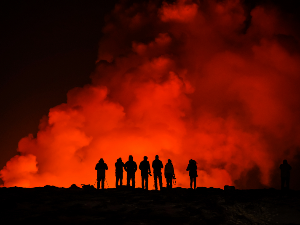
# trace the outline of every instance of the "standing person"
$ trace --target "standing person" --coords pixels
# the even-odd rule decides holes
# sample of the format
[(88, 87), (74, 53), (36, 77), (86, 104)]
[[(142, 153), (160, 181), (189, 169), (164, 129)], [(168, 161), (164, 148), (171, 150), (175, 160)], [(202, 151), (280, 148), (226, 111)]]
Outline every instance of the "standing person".
[(287, 191), (289, 189), (290, 175), (290, 170), (293, 168), (288, 164), (287, 160), (283, 160), (283, 164), (281, 164), (279, 168), (280, 168), (281, 172), (281, 190), (283, 190), (286, 183), (286, 187)]
[(144, 160), (140, 162), (139, 169), (141, 170), (142, 184), (142, 189), (144, 189), (144, 185), (147, 191), (148, 189), (148, 173), (151, 177), (151, 173), (149, 161), (147, 161), (148, 157), (146, 156), (144, 156)]
[(192, 185), (194, 182), (194, 189), (196, 189), (196, 177), (198, 176), (197, 173), (197, 167), (196, 163), (197, 164), (195, 160), (191, 159), (190, 158), (188, 166), (186, 170), (187, 171), (189, 171), (190, 181), (190, 187), (192, 190)]
[(103, 158), (101, 158), (97, 164), (96, 163), (95, 170), (97, 170), (97, 189), (99, 189), (100, 187), (100, 180), (101, 182), (101, 187), (103, 190), (104, 188), (105, 172), (105, 170), (109, 170), (108, 169), (106, 162), (105, 164)]
[(175, 176), (174, 172), (174, 168), (170, 159), (168, 159), (168, 163), (165, 166), (164, 172), (167, 184), (167, 188), (172, 188), (172, 180)]
[(157, 178), (159, 179), (160, 191), (162, 187), (162, 174), (161, 169), (163, 168), (163, 164), (162, 163), (159, 159), (159, 156), (157, 155), (156, 154), (155, 159), (152, 163), (152, 165), (154, 176), (155, 190), (157, 190), (158, 189), (157, 184)]
[(136, 162), (133, 161), (133, 156), (131, 155), (129, 155), (129, 160), (125, 163), (124, 168), (127, 173), (127, 186), (130, 186), (130, 179), (132, 182), (132, 187), (135, 188), (135, 173), (137, 169), (137, 165)]
[(121, 158), (119, 158), (115, 164), (115, 168), (116, 180), (116, 189), (118, 186), (119, 180), (120, 182), (120, 186), (122, 186), (123, 172), (124, 163), (123, 163)]

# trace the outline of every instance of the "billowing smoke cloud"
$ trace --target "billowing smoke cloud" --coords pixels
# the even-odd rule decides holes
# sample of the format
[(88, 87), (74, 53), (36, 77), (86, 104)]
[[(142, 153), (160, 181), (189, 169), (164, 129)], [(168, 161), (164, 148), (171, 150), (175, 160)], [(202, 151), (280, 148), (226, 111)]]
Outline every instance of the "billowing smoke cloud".
[[(130, 6), (119, 3), (107, 18), (107, 23), (103, 30), (104, 36), (99, 45), (99, 54), (95, 71), (92, 75), (92, 84), (69, 91), (67, 103), (51, 108), (47, 117), (42, 118), (36, 139), (31, 135), (20, 140), (18, 150), (21, 154), (12, 158), (0, 172), (5, 186), (22, 186), (26, 187), (43, 186), (47, 184), (67, 187), (74, 183), (79, 184), (94, 184), (96, 177), (95, 165), (101, 157), (108, 165), (107, 180), (110, 187), (114, 187), (114, 164), (119, 156), (126, 162), (130, 153), (138, 164), (146, 154), (151, 162), (157, 153), (164, 164), (170, 158), (174, 164), (178, 186), (189, 187), (189, 179), (186, 169), (189, 159), (195, 159), (198, 163), (198, 186), (222, 187), (226, 184), (235, 185), (239, 188), (252, 188), (278, 186), (279, 165), (285, 157), (294, 166), (298, 159), (300, 142), (300, 58), (298, 48), (299, 38), (295, 30), (293, 17), (271, 5), (258, 5), (250, 9), (237, 0), (215, 1), (191, 1), (179, 0), (174, 3), (137, 3)], [(140, 186), (139, 178), (136, 186)]]

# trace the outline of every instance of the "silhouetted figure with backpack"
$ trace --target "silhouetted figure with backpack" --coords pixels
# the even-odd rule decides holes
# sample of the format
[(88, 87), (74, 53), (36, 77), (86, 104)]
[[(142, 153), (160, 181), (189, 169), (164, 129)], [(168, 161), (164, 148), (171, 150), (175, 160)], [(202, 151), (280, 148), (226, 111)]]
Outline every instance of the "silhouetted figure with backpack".
[(133, 161), (133, 156), (131, 155), (129, 155), (129, 160), (125, 163), (124, 168), (127, 173), (127, 186), (130, 186), (130, 179), (132, 182), (132, 187), (135, 188), (135, 173), (137, 169), (137, 165), (136, 162)]
[(287, 160), (283, 160), (283, 164), (281, 164), (279, 168), (280, 168), (281, 172), (281, 190), (284, 190), (285, 184), (286, 186), (287, 191), (289, 189), (290, 175), (290, 171), (292, 168), (287, 162)]
[(99, 189), (100, 187), (100, 180), (101, 182), (101, 187), (103, 190), (104, 188), (105, 174), (105, 170), (109, 170), (108, 169), (106, 162), (105, 164), (103, 158), (101, 158), (97, 164), (96, 163), (95, 170), (97, 170), (97, 189)]
[(162, 163), (159, 159), (159, 156), (157, 155), (156, 154), (155, 159), (152, 163), (153, 172), (154, 176), (155, 190), (158, 190), (157, 183), (157, 179), (159, 179), (160, 191), (162, 187), (162, 174), (161, 169), (163, 168), (163, 164)]
[(116, 182), (116, 189), (119, 185), (118, 184), (120, 180), (120, 186), (122, 186), (123, 174), (124, 163), (123, 163), (121, 158), (119, 158), (115, 164), (115, 168)]
[(168, 159), (168, 163), (165, 166), (164, 173), (166, 180), (167, 184), (167, 188), (172, 188), (172, 179), (175, 179), (174, 168), (172, 163), (170, 159)]
[(151, 177), (151, 173), (149, 161), (147, 159), (149, 158), (146, 156), (144, 156), (144, 160), (140, 162), (139, 169), (141, 170), (142, 184), (142, 189), (146, 188), (147, 191), (148, 189), (148, 173)]
[(196, 163), (197, 164), (195, 160), (191, 159), (190, 158), (188, 166), (186, 170), (187, 171), (189, 171), (190, 181), (190, 187), (192, 190), (193, 184), (194, 182), (194, 189), (196, 189), (196, 177), (198, 176), (197, 173), (197, 167)]

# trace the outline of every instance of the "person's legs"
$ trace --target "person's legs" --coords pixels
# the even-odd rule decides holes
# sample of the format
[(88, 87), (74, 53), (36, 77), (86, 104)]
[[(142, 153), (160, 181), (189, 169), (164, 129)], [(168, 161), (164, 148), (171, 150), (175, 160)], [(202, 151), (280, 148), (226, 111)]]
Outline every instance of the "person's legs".
[(149, 176), (145, 177), (145, 182), (146, 184), (145, 183), (146, 189), (147, 191), (148, 189), (148, 177)]
[(102, 185), (101, 183), (102, 189), (104, 189), (104, 182), (105, 178), (102, 178)]
[(172, 178), (170, 176), (168, 179), (169, 184), (169, 188), (172, 188)]
[(127, 186), (130, 186), (130, 180), (131, 178), (129, 174), (127, 172)]
[(281, 190), (284, 190), (285, 180), (285, 178), (283, 177), (281, 177)]
[(192, 189), (193, 178), (190, 176), (190, 188)]
[(155, 190), (157, 190), (158, 189), (157, 184), (157, 178), (158, 178), (157, 174), (154, 174), (154, 178)]
[(167, 188), (171, 188), (172, 182), (172, 178), (168, 173), (166, 176)]
[(194, 189), (196, 189), (196, 177), (194, 177)]
[(290, 178), (288, 176), (286, 179), (286, 184), (287, 190), (289, 190), (289, 186)]
[(135, 175), (133, 173), (132, 178), (132, 187), (135, 188)]
[(144, 185), (145, 177), (142, 176), (142, 189), (144, 189)]
[(160, 191), (162, 188), (162, 177), (160, 173), (159, 178)]
[(97, 180), (97, 189), (101, 188), (100, 187), (100, 182), (101, 181)]

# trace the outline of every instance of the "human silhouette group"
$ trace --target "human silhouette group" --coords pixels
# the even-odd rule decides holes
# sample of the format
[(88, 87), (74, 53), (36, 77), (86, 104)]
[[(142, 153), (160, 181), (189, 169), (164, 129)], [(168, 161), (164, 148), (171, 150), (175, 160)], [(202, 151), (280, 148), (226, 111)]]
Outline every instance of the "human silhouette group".
[[(147, 156), (144, 156), (143, 162), (142, 160), (137, 168), (137, 163), (133, 160), (133, 155), (129, 155), (129, 160), (125, 163), (123, 163), (122, 159), (118, 158), (115, 164), (116, 188), (123, 186), (123, 168), (127, 173), (127, 186), (135, 188), (135, 174), (138, 167), (141, 172), (142, 184), (142, 189), (148, 190), (148, 180), (149, 176), (152, 176), (151, 171), (150, 164)], [(158, 155), (156, 155), (155, 159), (152, 163), (155, 190), (158, 190), (158, 181), (160, 190), (162, 189), (162, 169), (164, 168), (164, 174), (166, 181), (166, 187), (170, 189), (175, 178), (174, 167), (170, 158), (164, 166)], [(281, 175), (281, 189), (284, 190), (289, 189), (290, 177), (290, 171), (292, 168), (287, 162), (287, 160), (283, 160), (283, 164), (280, 165)], [(100, 189), (100, 182), (101, 184), (101, 188), (104, 189), (105, 171), (109, 169), (107, 165), (104, 161), (102, 157), (96, 165), (95, 170), (97, 170), (97, 189)], [(186, 171), (190, 172), (189, 173), (190, 181), (190, 189), (196, 189), (197, 167), (197, 163), (194, 159), (190, 159)]]
[[(140, 163), (138, 168), (137, 164), (133, 159), (133, 155), (129, 155), (129, 159), (125, 164), (120, 157), (115, 164), (116, 187), (118, 188), (123, 185), (123, 175), (124, 169), (127, 173), (127, 186), (135, 188), (135, 174), (138, 169), (141, 171), (142, 185), (142, 189), (148, 190), (148, 180), (149, 176), (152, 176), (150, 164), (146, 155)], [(158, 181), (159, 183), (159, 189), (162, 190), (162, 169), (164, 169), (164, 175), (166, 179), (166, 188), (172, 188), (172, 184), (175, 177), (174, 167), (170, 158), (164, 167), (163, 164), (158, 155), (156, 155), (155, 159), (152, 163), (152, 166), (154, 178), (154, 182), (155, 190), (158, 190)], [(109, 169), (107, 165), (104, 161), (102, 157), (96, 165), (95, 170), (97, 170), (97, 189), (100, 189), (100, 182), (101, 184), (101, 188), (104, 189), (105, 171)], [(186, 170), (189, 171), (190, 181), (190, 187), (196, 189), (197, 166), (195, 160), (191, 159), (188, 165)]]

